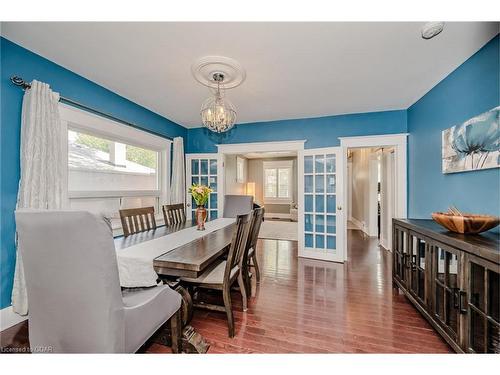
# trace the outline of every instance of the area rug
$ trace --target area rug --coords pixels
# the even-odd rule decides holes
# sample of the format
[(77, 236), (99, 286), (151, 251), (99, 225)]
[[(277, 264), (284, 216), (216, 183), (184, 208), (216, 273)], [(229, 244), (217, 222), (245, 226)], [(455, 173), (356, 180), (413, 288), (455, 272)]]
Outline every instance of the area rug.
[(259, 234), (259, 238), (266, 239), (289, 240), (294, 241), (298, 240), (298, 222), (291, 222), (270, 220), (266, 220), (262, 223)]

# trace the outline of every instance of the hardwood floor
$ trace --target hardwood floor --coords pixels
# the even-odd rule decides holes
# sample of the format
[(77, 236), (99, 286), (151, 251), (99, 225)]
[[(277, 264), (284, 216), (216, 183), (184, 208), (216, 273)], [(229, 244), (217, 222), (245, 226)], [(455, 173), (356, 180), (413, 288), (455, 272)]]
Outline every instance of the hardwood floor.
[[(228, 338), (225, 313), (196, 310), (191, 324), (210, 344), (209, 353), (447, 353), (452, 351), (449, 347), (406, 299), (403, 295), (392, 288), (390, 253), (378, 247), (375, 239), (369, 239), (357, 230), (349, 230), (349, 248), (348, 262), (340, 264), (297, 258), (297, 242), (270, 240), (259, 240), (257, 251), (262, 279), (258, 286), (252, 281), (252, 296), (246, 313), (242, 313), (241, 298), (238, 292), (233, 293), (235, 316), (236, 336), (232, 339)], [(22, 323), (2, 333), (1, 346), (27, 346), (27, 325)], [(168, 353), (171, 349), (152, 341), (142, 348), (141, 352), (152, 353)]]

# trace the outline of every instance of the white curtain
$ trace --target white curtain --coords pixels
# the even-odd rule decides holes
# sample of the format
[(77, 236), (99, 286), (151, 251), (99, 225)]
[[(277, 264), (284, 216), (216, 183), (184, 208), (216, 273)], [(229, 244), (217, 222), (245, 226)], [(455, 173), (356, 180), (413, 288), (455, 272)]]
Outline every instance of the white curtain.
[(172, 171), (171, 186), (170, 203), (173, 204), (181, 203), (185, 203), (185, 172), (184, 163), (185, 155), (184, 157), (183, 137), (176, 137), (173, 141), (173, 164)]
[[(21, 125), (20, 170), (20, 177), (17, 206), (19, 208), (54, 209), (62, 208), (64, 204), (63, 173), (63, 143), (60, 117), (58, 108), (59, 94), (52, 91), (48, 84), (36, 81), (32, 81), (30, 89), (26, 90), (23, 100)], [(25, 316), (28, 312), (28, 304), (22, 259), (18, 247), (12, 295), (12, 305), (15, 312)]]

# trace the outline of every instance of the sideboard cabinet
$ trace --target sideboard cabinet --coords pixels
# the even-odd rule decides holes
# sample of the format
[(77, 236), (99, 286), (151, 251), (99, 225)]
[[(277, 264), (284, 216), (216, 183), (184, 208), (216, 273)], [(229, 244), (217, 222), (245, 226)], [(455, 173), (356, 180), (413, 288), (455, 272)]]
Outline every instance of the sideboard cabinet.
[(411, 219), (405, 220), (393, 219), (393, 285), (401, 290), (436, 330), (450, 345), (456, 352), (475, 353), (500, 353), (500, 247), (499, 234), (490, 232), (477, 235), (463, 235), (449, 232), (431, 220), (423, 220)]

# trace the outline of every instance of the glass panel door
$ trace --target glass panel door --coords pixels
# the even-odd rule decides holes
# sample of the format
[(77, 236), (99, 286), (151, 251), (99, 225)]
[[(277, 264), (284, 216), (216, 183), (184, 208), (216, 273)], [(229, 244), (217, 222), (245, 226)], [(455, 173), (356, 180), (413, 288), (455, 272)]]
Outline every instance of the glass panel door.
[(333, 148), (304, 150), (302, 160), (303, 176), (298, 177), (303, 179), (303, 220), (302, 237), (300, 243), (299, 256), (343, 262), (344, 258), (341, 237), (342, 233), (339, 229), (340, 219), (339, 221), (341, 196), (340, 197), (342, 179), (340, 178), (341, 166), (339, 160), (341, 156), (340, 148)]
[[(218, 165), (217, 154), (194, 154), (192, 155), (186, 154), (186, 185), (187, 189), (194, 184), (199, 184), (209, 186), (213, 191), (210, 196), (206, 206), (208, 213), (207, 221), (215, 219), (219, 216), (218, 187), (219, 183), (218, 178)], [(186, 212), (188, 218), (195, 220), (196, 203), (188, 191), (186, 197), (187, 197)]]
[(471, 261), (469, 265), (470, 278), (468, 307), (469, 319), (469, 351), (480, 353), (500, 353), (500, 314), (499, 307), (500, 297), (499, 293), (500, 283), (498, 268), (492, 269)]
[(400, 227), (395, 227), (394, 234), (393, 246), (394, 252), (394, 264), (393, 264), (395, 276), (402, 282), (406, 284), (406, 263), (408, 256), (408, 232), (404, 229)]
[(425, 281), (426, 241), (413, 234), (410, 235), (411, 243), (410, 241), (409, 272), (409, 287), (411, 292), (425, 304)]
[(460, 308), (459, 269), (459, 259), (458, 254), (451, 250), (440, 246), (434, 246), (434, 261), (433, 278), (434, 290), (433, 309), (434, 315), (441, 323), (450, 335), (454, 338), (458, 336), (458, 331)]

